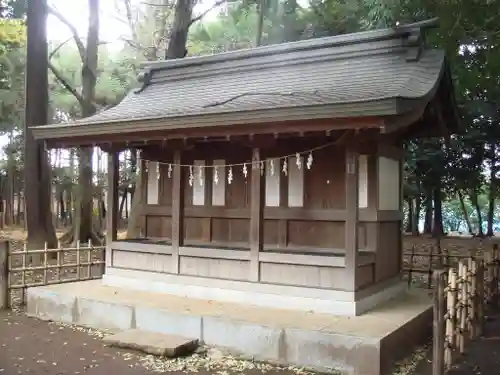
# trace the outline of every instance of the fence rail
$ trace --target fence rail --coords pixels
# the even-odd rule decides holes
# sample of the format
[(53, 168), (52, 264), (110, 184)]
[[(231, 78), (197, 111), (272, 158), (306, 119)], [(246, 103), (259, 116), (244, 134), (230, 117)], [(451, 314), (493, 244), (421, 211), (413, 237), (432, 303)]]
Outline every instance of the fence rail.
[(73, 246), (68, 247), (58, 244), (57, 248), (51, 249), (45, 245), (44, 249), (28, 249), (25, 244), (14, 241), (0, 242), (0, 308), (26, 303), (25, 292), (27, 288), (31, 287), (97, 279), (101, 278), (104, 273), (105, 261), (105, 246), (93, 246), (91, 242), (83, 244), (78, 242)]
[[(403, 272), (407, 279), (408, 287), (412, 286), (415, 282), (421, 286), (425, 286), (430, 290), (433, 286), (433, 272), (437, 269), (443, 269), (447, 270), (453, 267), (457, 267), (458, 263), (462, 260), (466, 260), (470, 258), (476, 259), (480, 259), (487, 250), (479, 249), (470, 249), (465, 253), (454, 251), (442, 246), (441, 241), (439, 237), (429, 251), (418, 251), (414, 245), (410, 250), (406, 250), (403, 254)], [(498, 244), (493, 244), (492, 249), (498, 249)]]
[(500, 259), (499, 252), (496, 247), (491, 250), (486, 250), (482, 258), (476, 258), (470, 257), (465, 260), (460, 260), (456, 266), (433, 271), (434, 291), (433, 354), (433, 375), (442, 375), (451, 368), (457, 356), (465, 353), (468, 342), (482, 335), (486, 308), (491, 304), (496, 302), (499, 296)]

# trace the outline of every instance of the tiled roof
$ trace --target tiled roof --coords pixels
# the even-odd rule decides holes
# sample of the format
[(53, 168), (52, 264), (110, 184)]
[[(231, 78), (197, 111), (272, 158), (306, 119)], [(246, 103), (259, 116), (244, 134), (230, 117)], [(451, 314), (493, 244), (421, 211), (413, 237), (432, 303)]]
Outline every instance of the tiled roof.
[(445, 60), (443, 51), (423, 48), (420, 38), (420, 28), (409, 28), (382, 30), (270, 46), (209, 56), (188, 58), (154, 63), (145, 66), (143, 74), (143, 88), (133, 91), (118, 105), (93, 116), (70, 123), (44, 126), (35, 130), (35, 137), (44, 138), (42, 129), (46, 129), (56, 137), (56, 129), (74, 127), (74, 131), (83, 126), (89, 131), (100, 124), (127, 123), (130, 131), (134, 130), (134, 123), (162, 119), (153, 130), (172, 129), (188, 124), (195, 126), (197, 121), (217, 123), (217, 115), (223, 116), (226, 123), (241, 123), (257, 116), (264, 121), (267, 114), (276, 121), (279, 112), (280, 120), (293, 120), (298, 113), (313, 113), (319, 109), (332, 108), (323, 115), (318, 114), (314, 117), (336, 118), (360, 116), (396, 115), (408, 110), (420, 100), (429, 100), (440, 81), (445, 67)]

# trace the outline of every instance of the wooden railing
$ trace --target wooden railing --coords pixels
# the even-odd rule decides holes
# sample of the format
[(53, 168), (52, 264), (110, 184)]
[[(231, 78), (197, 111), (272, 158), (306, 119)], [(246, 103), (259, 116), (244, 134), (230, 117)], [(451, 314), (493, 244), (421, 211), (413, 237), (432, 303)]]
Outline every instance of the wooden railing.
[[(433, 280), (432, 276), (435, 269), (448, 269), (452, 267), (456, 267), (461, 260), (466, 260), (470, 258), (474, 259), (482, 255), (484, 250), (476, 249), (470, 249), (467, 251), (452, 251), (442, 246), (441, 239), (437, 238), (430, 251), (423, 251), (418, 249), (414, 246), (410, 249), (403, 252), (403, 272), (407, 279), (408, 286), (425, 286), (430, 290), (433, 286)], [(493, 251), (499, 247), (496, 243), (492, 245)]]
[(457, 266), (439, 270), (433, 271), (434, 299), (433, 344), (433, 375), (442, 375), (451, 368), (457, 356), (465, 353), (468, 342), (482, 336), (485, 313), (489, 305), (498, 300), (499, 294), (500, 259), (498, 250), (495, 248), (491, 250), (486, 250), (482, 258), (469, 258), (458, 262)]
[(105, 246), (94, 246), (90, 243), (82, 244), (78, 243), (74, 246), (64, 247), (60, 243), (56, 249), (51, 249), (46, 246), (42, 249), (34, 250), (27, 248), (26, 244), (15, 241), (2, 241), (0, 245), (0, 308), (5, 308), (25, 303), (25, 292), (27, 288), (39, 286), (89, 280), (102, 278), (105, 266)]

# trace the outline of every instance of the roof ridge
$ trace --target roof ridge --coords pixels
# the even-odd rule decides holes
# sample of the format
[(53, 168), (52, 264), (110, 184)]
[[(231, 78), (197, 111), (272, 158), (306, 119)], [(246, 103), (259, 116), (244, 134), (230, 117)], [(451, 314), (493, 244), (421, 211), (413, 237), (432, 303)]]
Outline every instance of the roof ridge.
[(395, 26), (394, 28), (389, 28), (365, 31), (311, 39), (275, 44), (219, 53), (211, 55), (187, 57), (153, 62), (145, 62), (140, 65), (143, 70), (153, 71), (186, 66), (187, 65), (200, 65), (206, 63), (213, 63), (221, 61), (244, 59), (250, 57), (258, 57), (299, 51), (319, 49), (354, 44), (360, 44), (407, 37), (411, 34), (417, 34), (422, 30), (437, 26), (438, 22), (437, 18), (408, 24)]
[[(384, 50), (388, 52), (398, 46), (408, 48), (407, 59), (412, 60), (418, 60), (423, 45), (422, 30), (437, 26), (438, 19), (432, 19), (415, 23), (398, 26), (394, 28), (353, 33), (334, 36), (279, 44), (221, 53), (207, 56), (191, 57), (154, 62), (149, 62), (144, 64), (138, 79), (142, 86), (136, 93), (142, 92), (149, 84), (153, 83), (153, 77), (158, 76), (161, 81), (195, 75), (216, 74), (221, 70), (247, 68), (251, 67), (256, 68), (264, 62), (270, 63), (280, 55), (280, 64), (306, 63), (321, 58), (335, 58), (348, 56), (356, 53), (360, 55)], [(359, 45), (370, 44), (372, 48), (359, 48)], [(308, 57), (303, 57), (306, 52)], [(189, 72), (185, 70), (189, 67)]]

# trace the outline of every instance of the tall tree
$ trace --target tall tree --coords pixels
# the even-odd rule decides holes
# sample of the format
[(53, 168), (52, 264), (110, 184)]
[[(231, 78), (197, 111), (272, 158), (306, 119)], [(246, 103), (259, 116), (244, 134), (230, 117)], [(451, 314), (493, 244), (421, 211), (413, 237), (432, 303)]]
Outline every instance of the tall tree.
[[(164, 55), (164, 59), (171, 59), (184, 58), (187, 54), (187, 44), (189, 31), (191, 26), (202, 19), (209, 11), (206, 11), (200, 15), (193, 17), (193, 8), (195, 4), (195, 0), (178, 0), (173, 3), (173, 19), (171, 25), (164, 25), (171, 19), (167, 15), (171, 5), (167, 0), (157, 0), (158, 2), (150, 2), (147, 6), (158, 7), (163, 11), (154, 13), (157, 15), (156, 24), (159, 29), (156, 37), (160, 40), (166, 40), (166, 47)], [(142, 188), (140, 178), (138, 178), (136, 184), (135, 192), (133, 196), (127, 232), (127, 237), (137, 237), (139, 232), (139, 227), (138, 223), (140, 203), (140, 191)], [(155, 42), (154, 47), (155, 54), (147, 54), (148, 58), (156, 58), (159, 45)], [(211, 9), (216, 6), (221, 5), (224, 1), (216, 1)], [(127, 10), (131, 9), (127, 0), (124, 0), (125, 4)], [(135, 45), (140, 45), (137, 41), (133, 41)], [(132, 33), (132, 35), (137, 37), (137, 33)], [(129, 22), (133, 17), (128, 17)]]
[(26, 221), (28, 233), (28, 247), (33, 248), (42, 248), (46, 241), (50, 247), (54, 247), (58, 244), (52, 219), (51, 204), (50, 174), (47, 155), (43, 144), (33, 138), (31, 127), (46, 124), (48, 119), (48, 54), (46, 30), (46, 22), (48, 9), (46, 0), (29, 0), (27, 11), (27, 46), (26, 69), (25, 118), (25, 184), (26, 206)]
[[(95, 101), (95, 92), (97, 80), (97, 72), (99, 37), (99, 0), (88, 0), (89, 19), (86, 46), (79, 36), (76, 29), (63, 15), (53, 8), (50, 9), (51, 13), (64, 23), (71, 31), (78, 50), (82, 64), (81, 76), (82, 89), (80, 93), (61, 73), (54, 65), (50, 64), (49, 67), (59, 82), (70, 92), (74, 95), (80, 106), (80, 117), (87, 117), (93, 115), (97, 109)], [(91, 240), (95, 243), (101, 242), (100, 229), (93, 226), (93, 204), (92, 159), (93, 151), (92, 147), (82, 147), (79, 151), (79, 180), (74, 215), (75, 219), (71, 229), (60, 239), (65, 242), (74, 242)]]

